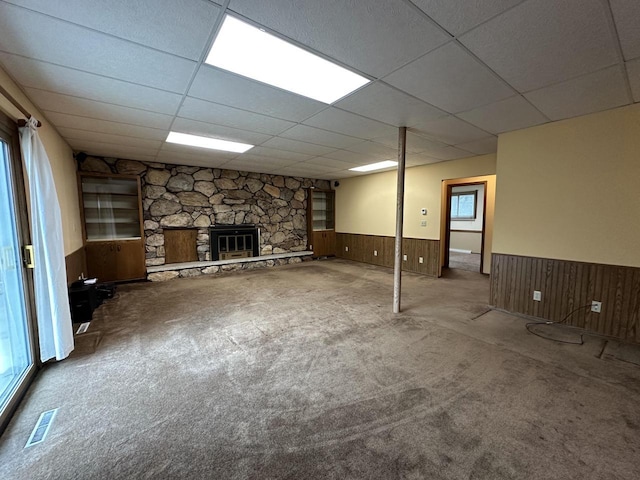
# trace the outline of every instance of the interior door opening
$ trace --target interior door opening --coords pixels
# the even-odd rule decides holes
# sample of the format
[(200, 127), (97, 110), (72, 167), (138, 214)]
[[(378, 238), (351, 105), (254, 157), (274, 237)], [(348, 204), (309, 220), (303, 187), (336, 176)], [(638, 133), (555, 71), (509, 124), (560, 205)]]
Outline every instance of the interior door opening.
[(476, 179), (471, 178), (464, 181), (447, 181), (443, 183), (444, 202), (443, 229), (443, 242), (442, 268), (446, 269), (463, 270), (484, 273), (485, 269), (484, 260), (487, 213), (487, 201), (488, 181), (480, 177)]

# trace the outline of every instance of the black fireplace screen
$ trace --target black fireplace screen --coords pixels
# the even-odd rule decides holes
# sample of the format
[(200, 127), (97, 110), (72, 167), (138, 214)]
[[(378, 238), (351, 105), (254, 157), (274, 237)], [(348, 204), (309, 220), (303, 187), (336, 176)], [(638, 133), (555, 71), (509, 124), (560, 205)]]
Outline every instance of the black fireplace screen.
[(254, 225), (238, 225), (233, 227), (225, 226), (220, 226), (210, 227), (210, 242), (211, 260), (220, 260), (250, 257), (259, 255), (259, 229)]

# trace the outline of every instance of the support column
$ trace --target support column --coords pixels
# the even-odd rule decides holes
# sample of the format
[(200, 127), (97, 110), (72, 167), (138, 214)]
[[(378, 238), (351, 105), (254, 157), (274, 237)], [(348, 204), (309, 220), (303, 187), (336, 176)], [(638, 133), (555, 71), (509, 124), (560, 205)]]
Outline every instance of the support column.
[(395, 239), (394, 287), (393, 308), (393, 313), (400, 313), (401, 303), (401, 286), (402, 254), (403, 222), (404, 200), (405, 168), (406, 146), (406, 127), (399, 127), (398, 148), (397, 186), (396, 234)]

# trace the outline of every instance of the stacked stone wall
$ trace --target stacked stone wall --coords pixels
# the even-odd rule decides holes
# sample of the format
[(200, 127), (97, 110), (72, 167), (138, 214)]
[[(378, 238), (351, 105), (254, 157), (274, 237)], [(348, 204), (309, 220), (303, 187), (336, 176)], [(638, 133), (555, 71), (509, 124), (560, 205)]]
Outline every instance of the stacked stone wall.
[(329, 181), (201, 167), (143, 162), (131, 160), (88, 157), (80, 164), (80, 171), (136, 175), (141, 177), (146, 257), (147, 266), (163, 265), (165, 261), (164, 229), (173, 227), (198, 228), (197, 249), (199, 261), (210, 261), (209, 227), (213, 225), (231, 225), (254, 224), (261, 228), (260, 255), (303, 251), (307, 249), (307, 221), (306, 217), (307, 193), (309, 188), (329, 189)]

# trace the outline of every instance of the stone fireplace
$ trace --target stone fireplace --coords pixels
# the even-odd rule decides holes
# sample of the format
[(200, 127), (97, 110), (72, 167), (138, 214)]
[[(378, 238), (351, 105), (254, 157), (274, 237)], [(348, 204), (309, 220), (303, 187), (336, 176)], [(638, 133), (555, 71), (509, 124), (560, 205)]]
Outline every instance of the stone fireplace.
[(244, 225), (226, 226), (212, 226), (209, 230), (211, 261), (246, 258), (260, 255), (260, 230), (256, 225), (250, 224), (242, 224)]
[[(307, 249), (307, 193), (310, 188), (330, 189), (329, 181), (323, 180), (183, 165), (142, 162), (134, 160), (95, 157), (89, 156), (80, 165), (81, 171), (137, 175), (141, 178), (146, 260), (147, 267), (156, 267), (173, 263), (223, 260), (213, 252), (211, 234), (223, 229), (236, 230), (249, 226), (256, 230), (249, 241), (243, 234), (239, 244), (226, 243), (225, 257), (235, 258), (239, 255), (263, 256), (302, 252)], [(231, 252), (231, 246), (240, 251)]]

